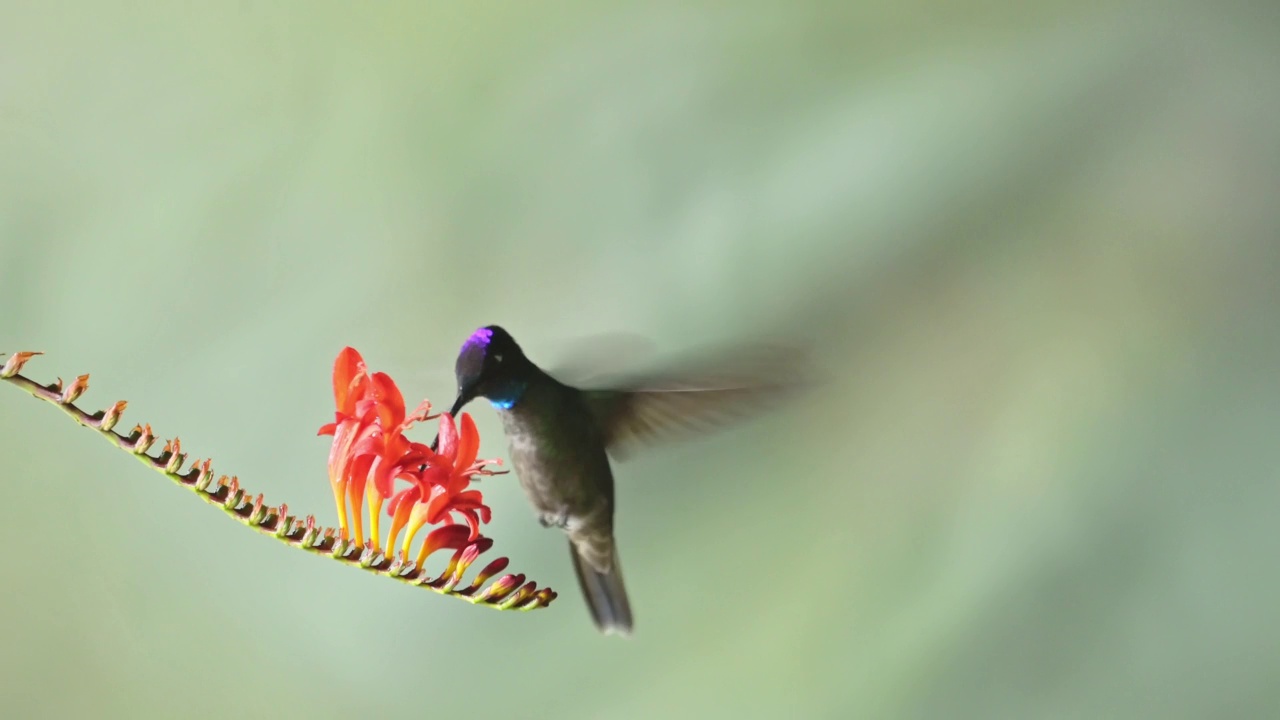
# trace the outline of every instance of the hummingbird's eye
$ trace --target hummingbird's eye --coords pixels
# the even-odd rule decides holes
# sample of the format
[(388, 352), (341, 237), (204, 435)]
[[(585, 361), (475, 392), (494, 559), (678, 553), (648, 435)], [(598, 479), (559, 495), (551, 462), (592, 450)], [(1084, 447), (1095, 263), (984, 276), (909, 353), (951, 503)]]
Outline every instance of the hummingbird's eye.
[(494, 358), (494, 362), (499, 363), (501, 363), (504, 357), (500, 354), (496, 354), (492, 357)]

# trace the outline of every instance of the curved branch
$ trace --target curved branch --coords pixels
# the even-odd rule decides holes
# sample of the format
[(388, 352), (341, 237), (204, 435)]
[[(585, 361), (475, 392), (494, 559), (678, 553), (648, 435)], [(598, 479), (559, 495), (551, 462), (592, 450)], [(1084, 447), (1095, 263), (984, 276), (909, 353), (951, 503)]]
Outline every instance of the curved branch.
[(0, 370), (0, 380), (15, 386), (38, 399), (55, 405), (78, 423), (95, 431), (109, 442), (226, 513), (241, 524), (304, 551), (329, 558), (373, 574), (501, 610), (531, 610), (548, 606), (558, 595), (550, 588), (539, 589), (534, 581), (525, 582), (524, 574), (506, 574), (480, 590), (491, 578), (508, 566), (508, 558), (500, 557), (486, 565), (470, 583), (461, 588), (467, 570), (494, 542), (485, 536), (456, 549), (442, 574), (435, 577), (401, 557), (388, 557), (383, 553), (340, 538), (337, 528), (319, 526), (312, 514), (301, 519), (287, 513), (288, 505), (266, 506), (262, 493), (252, 497), (240, 486), (238, 477), (219, 476), (215, 479), (210, 460), (188, 462), (178, 437), (167, 441), (158, 455), (148, 453), (157, 440), (149, 424), (136, 425), (127, 436), (114, 430), (127, 404), (124, 400), (91, 414), (73, 404), (88, 388), (89, 375), (82, 375), (64, 389), (61, 379), (45, 386), (20, 374), (22, 367), (39, 352), (22, 352), (11, 355)]

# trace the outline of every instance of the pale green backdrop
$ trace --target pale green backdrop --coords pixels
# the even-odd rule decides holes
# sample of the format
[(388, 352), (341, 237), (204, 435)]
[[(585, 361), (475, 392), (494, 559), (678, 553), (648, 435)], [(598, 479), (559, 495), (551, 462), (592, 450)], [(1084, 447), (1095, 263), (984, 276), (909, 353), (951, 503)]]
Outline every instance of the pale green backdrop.
[[(0, 350), (46, 350), (30, 371), (39, 379), (93, 372), (89, 407), (129, 398), (128, 420), (144, 420), (269, 498), (334, 521), (325, 469), (330, 361), (348, 343), (398, 379), (411, 399), (449, 400), (453, 352), (476, 325), (503, 323), (537, 360), (556, 361), (575, 338), (603, 331), (642, 334), (664, 352), (784, 330), (815, 342), (832, 382), (811, 399), (705, 442), (669, 447), (619, 467), (619, 536), (639, 626), (631, 642), (597, 636), (578, 597), (561, 537), (540, 528), (510, 477), (486, 481), (499, 551), (563, 595), (547, 612), (496, 614), (310, 558), (243, 529), (21, 392), (0, 386), (0, 716), (7, 718), (1211, 718), (1280, 717), (1280, 279), (1280, 20), (1266, 3), (913, 2), (675, 3), (6, 2), (0, 2)], [(494, 413), (477, 404), (485, 454), (506, 454)]]

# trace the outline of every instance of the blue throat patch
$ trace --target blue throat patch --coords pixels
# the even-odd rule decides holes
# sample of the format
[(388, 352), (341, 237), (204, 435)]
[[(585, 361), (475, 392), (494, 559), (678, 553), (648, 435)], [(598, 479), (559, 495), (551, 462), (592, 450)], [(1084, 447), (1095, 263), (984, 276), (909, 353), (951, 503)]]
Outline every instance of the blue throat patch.
[(521, 398), (527, 388), (526, 382), (512, 382), (498, 392), (491, 393), (488, 399), (494, 408), (500, 410), (508, 410), (514, 407)]

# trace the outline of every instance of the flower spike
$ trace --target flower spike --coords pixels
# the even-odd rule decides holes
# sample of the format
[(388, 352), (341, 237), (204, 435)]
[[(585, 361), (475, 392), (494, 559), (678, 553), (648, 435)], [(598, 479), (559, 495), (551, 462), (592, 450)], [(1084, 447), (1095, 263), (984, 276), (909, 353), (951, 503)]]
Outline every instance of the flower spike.
[[(351, 567), (498, 609), (531, 610), (548, 606), (558, 595), (549, 588), (538, 589), (521, 574), (505, 575), (490, 583), (491, 578), (510, 564), (505, 556), (489, 562), (470, 584), (458, 590), (469, 567), (494, 544), (478, 530), (492, 515), (477, 491), (466, 488), (473, 478), (491, 473), (472, 453), (478, 441), (473, 422), (463, 413), (451, 454), (433, 453), (424, 445), (406, 440), (402, 433), (413, 424), (438, 417), (453, 426), (449, 415), (430, 416), (430, 404), (424, 403), (406, 417), (402, 395), (387, 375), (370, 376), (360, 354), (348, 347), (339, 355), (334, 367), (335, 422), (321, 429), (321, 434), (335, 435), (330, 457), (330, 475), (339, 509), (340, 528), (324, 527), (311, 514), (302, 519), (288, 514), (288, 505), (268, 506), (262, 494), (252, 495), (240, 485), (238, 476), (215, 475), (210, 459), (189, 461), (178, 438), (166, 439), (158, 455), (149, 454), (158, 439), (149, 424), (136, 424), (127, 435), (115, 430), (128, 404), (122, 400), (91, 414), (74, 405), (88, 388), (89, 375), (81, 375), (64, 388), (61, 382), (42, 385), (19, 373), (38, 352), (13, 353), (0, 367), (0, 380), (51, 404), (118, 447), (244, 525), (314, 555), (327, 556)], [(383, 499), (391, 500), (389, 515), (404, 506), (408, 525), (417, 515), (418, 528), (440, 524), (425, 535), (413, 564), (408, 557), (380, 552), (362, 536), (359, 505), (353, 505), (351, 517), (345, 514), (353, 481), (378, 499), (369, 505), (374, 533)], [(423, 567), (429, 556), (442, 549), (455, 550), (444, 571), (434, 578)], [(376, 491), (371, 475), (388, 472), (387, 492), (397, 480), (410, 486), (386, 498)], [(464, 519), (462, 524), (451, 521), (455, 514)], [(403, 545), (412, 546), (412, 536)]]

